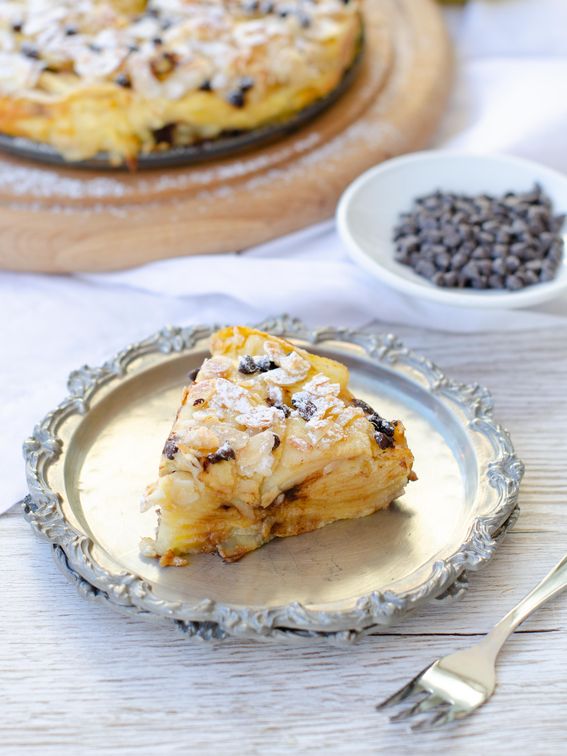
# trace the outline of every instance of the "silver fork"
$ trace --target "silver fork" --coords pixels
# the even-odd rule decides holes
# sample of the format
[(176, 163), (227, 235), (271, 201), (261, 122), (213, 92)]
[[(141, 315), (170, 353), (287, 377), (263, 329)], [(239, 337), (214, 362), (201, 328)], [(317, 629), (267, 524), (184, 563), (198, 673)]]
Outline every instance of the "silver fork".
[(438, 727), (454, 720), (466, 717), (490, 699), (496, 689), (496, 660), (501, 649), (511, 633), (533, 612), (567, 587), (567, 554), (544, 579), (497, 624), (487, 636), (473, 647), (460, 651), (435, 661), (400, 690), (377, 706), (379, 710), (409, 699), (412, 704), (390, 718), (390, 722), (400, 722), (410, 719), (416, 721), (410, 729), (417, 731)]

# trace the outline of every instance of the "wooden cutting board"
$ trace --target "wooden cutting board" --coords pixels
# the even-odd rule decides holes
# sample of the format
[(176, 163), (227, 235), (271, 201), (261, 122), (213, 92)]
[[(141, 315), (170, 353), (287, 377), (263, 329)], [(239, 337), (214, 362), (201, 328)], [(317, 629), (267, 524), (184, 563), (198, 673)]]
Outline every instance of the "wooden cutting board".
[(362, 65), (352, 86), (334, 106), (309, 124), (281, 141), (237, 156), (191, 167), (132, 173), (114, 171), (96, 172), (69, 168), (61, 169), (0, 154), (0, 266), (6, 269), (51, 272), (90, 271), (118, 269), (158, 259), (189, 254), (233, 251), (257, 244), (331, 217), (341, 192), (358, 174), (386, 158), (423, 147), (439, 122), (450, 86), (452, 67), (451, 51), (441, 14), (433, 0), (365, 0), (366, 44)]

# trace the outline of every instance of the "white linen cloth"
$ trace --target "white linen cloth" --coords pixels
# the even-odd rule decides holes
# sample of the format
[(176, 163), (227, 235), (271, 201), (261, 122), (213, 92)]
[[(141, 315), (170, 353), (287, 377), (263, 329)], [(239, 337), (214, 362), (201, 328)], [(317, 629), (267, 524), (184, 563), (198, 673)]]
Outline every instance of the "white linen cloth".
[[(142, 338), (165, 324), (217, 321), (250, 322), (286, 311), (312, 324), (335, 324), (361, 326), (375, 320), (436, 328), (462, 332), (550, 327), (567, 324), (567, 296), (535, 309), (502, 313), (469, 311), (445, 306), (414, 300), (379, 284), (349, 261), (331, 222), (240, 254), (184, 258), (156, 263), (128, 271), (100, 275), (58, 276), (0, 273), (0, 343), (2, 366), (0, 373), (0, 514), (26, 493), (20, 447), (36, 421), (65, 395), (65, 378), (72, 369), (85, 363), (98, 364), (129, 342)], [(501, 151), (538, 160), (567, 172), (565, 81), (567, 77), (567, 0), (472, 0), (465, 8), (446, 11), (458, 51), (458, 74), (453, 100), (433, 146), (486, 152)]]

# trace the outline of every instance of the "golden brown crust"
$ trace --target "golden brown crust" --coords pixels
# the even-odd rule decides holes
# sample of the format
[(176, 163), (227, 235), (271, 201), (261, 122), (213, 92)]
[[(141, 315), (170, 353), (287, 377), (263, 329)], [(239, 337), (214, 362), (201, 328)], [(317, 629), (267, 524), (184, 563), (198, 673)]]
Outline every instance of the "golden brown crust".
[(135, 0), (88, 0), (84, 2), (15, 0), (0, 7), (0, 131), (50, 144), (70, 160), (84, 159), (106, 151), (117, 163), (147, 152), (214, 138), (228, 131), (250, 130), (286, 119), (334, 89), (352, 62), (358, 48), (361, 26), (358, 0), (317, 0), (307, 3), (297, 0), (156, 0), (147, 3)]

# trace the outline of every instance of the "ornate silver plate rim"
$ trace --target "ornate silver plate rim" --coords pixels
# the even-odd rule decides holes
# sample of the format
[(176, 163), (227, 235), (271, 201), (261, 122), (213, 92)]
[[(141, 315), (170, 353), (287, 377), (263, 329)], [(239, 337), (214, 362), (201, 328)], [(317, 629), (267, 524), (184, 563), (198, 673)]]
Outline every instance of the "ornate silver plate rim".
[(468, 428), (491, 447), (493, 454), (486, 470), (488, 505), (487, 514), (475, 518), (465, 541), (449, 557), (435, 562), (429, 576), (418, 586), (402, 594), (391, 591), (374, 591), (359, 598), (354, 608), (347, 611), (311, 609), (296, 602), (271, 608), (237, 607), (205, 598), (194, 605), (156, 597), (149, 582), (117, 565), (113, 570), (96, 561), (93, 541), (69, 522), (63, 510), (61, 497), (48, 483), (47, 472), (63, 455), (60, 430), (71, 417), (85, 416), (100, 390), (124, 379), (133, 363), (144, 357), (157, 358), (190, 351), (220, 326), (215, 325), (168, 327), (140, 342), (127, 347), (99, 368), (85, 366), (71, 373), (68, 383), (69, 396), (35, 427), (31, 436), (23, 445), (29, 493), (23, 503), (25, 517), (37, 533), (52, 543), (60, 566), (87, 597), (101, 599), (124, 612), (151, 619), (160, 619), (173, 623), (187, 635), (204, 639), (220, 639), (230, 636), (270, 640), (298, 640), (302, 638), (326, 638), (338, 644), (349, 643), (380, 625), (387, 625), (432, 599), (462, 594), (466, 587), (466, 571), (480, 568), (492, 558), (501, 536), (515, 519), (519, 487), (525, 468), (514, 451), (509, 433), (493, 419), (493, 401), (488, 391), (477, 384), (463, 384), (449, 378), (430, 360), (408, 349), (392, 334), (329, 327), (310, 329), (298, 320), (284, 316), (262, 322), (258, 327), (271, 333), (312, 345), (341, 342), (361, 348), (372, 361), (411, 376), (439, 400), (456, 409), (466, 418)]

